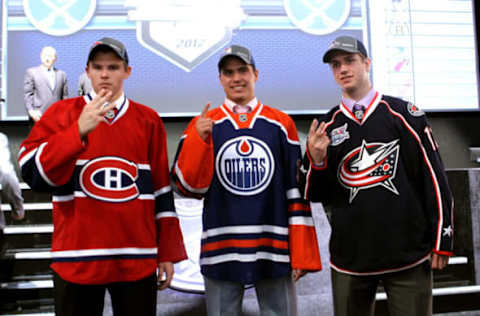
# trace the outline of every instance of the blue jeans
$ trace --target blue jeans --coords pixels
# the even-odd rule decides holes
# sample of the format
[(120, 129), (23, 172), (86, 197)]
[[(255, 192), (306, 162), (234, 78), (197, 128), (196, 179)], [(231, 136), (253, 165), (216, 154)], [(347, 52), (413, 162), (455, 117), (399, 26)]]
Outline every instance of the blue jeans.
[[(297, 315), (297, 301), (295, 287), (293, 280), (290, 274), (286, 276), (278, 278), (261, 280), (254, 284), (258, 300), (261, 316), (293, 316)], [(204, 276), (206, 293), (207, 316), (242, 316), (242, 304), (245, 287), (242, 283), (212, 279)]]

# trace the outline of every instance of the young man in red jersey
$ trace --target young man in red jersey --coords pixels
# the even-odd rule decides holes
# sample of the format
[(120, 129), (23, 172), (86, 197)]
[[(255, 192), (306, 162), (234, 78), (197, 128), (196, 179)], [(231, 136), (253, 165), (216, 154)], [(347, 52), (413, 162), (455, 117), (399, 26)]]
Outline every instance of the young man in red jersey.
[(123, 83), (131, 74), (127, 51), (123, 43), (111, 38), (103, 38), (93, 44), (89, 53), (86, 70), (94, 90), (85, 96), (61, 101), (51, 106), (36, 125), (21, 146), (19, 160), (24, 180), (35, 190), (53, 192), (53, 219), (54, 229), (51, 252), (54, 274), (56, 315), (102, 315), (105, 289), (110, 293), (114, 315), (156, 315), (157, 280), (166, 275), (166, 280), (159, 289), (168, 287), (173, 275), (173, 263), (187, 258), (177, 216), (175, 211), (169, 177), (165, 128), (156, 111), (126, 98), (123, 89)]

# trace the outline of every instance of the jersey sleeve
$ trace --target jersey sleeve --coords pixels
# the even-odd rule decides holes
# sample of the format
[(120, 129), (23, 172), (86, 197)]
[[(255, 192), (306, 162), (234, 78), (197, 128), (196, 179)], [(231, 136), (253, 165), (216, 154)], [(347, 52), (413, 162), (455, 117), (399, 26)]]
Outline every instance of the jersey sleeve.
[(208, 190), (213, 177), (214, 169), (214, 153), (213, 144), (211, 135), (204, 141), (200, 136), (196, 130), (195, 125), (198, 116), (188, 125), (179, 143), (177, 151), (171, 172), (173, 182), (179, 193), (185, 196), (197, 198), (202, 198)]
[(402, 155), (406, 165), (409, 169), (410, 176), (414, 178), (425, 204), (425, 208), (432, 227), (432, 236), (434, 243), (433, 252), (444, 255), (453, 255), (453, 209), (454, 203), (445, 170), (439, 151), (438, 145), (435, 140), (430, 126), (425, 115), (410, 103), (406, 106), (415, 109), (413, 110), (405, 111), (401, 120), (404, 127), (404, 136), (402, 140), (405, 144), (404, 148), (410, 148), (409, 152)]
[(77, 157), (85, 150), (86, 143), (82, 143), (78, 128), (77, 119), (70, 119), (72, 116), (65, 112), (72, 109), (65, 107), (66, 103), (59, 102), (53, 105), (47, 110), (40, 121), (36, 122), (28, 137), (21, 143), (20, 147), (18, 160), (24, 181), (28, 183), (33, 190), (51, 192), (57, 187), (66, 184), (71, 178), (74, 170)]
[(301, 157), (301, 151), (298, 139), (297, 131), (293, 121), (288, 115), (285, 124), (287, 132), (286, 137), (286, 151), (284, 165), (283, 169), (286, 173), (285, 177), (287, 185), (287, 189), (286, 193), (288, 204), (289, 230), (289, 238), (291, 265), (293, 269), (299, 269), (311, 271), (317, 271), (322, 269), (320, 254), (316, 234), (315, 227), (309, 202), (302, 197), (299, 188), (299, 168)]
[[(301, 192), (303, 198), (312, 202), (321, 202), (325, 205), (328, 205), (331, 198), (334, 185), (337, 180), (330, 167), (329, 159), (331, 156), (329, 153), (329, 146), (327, 149), (327, 154), (323, 161), (319, 164), (314, 163), (308, 151), (308, 146), (304, 146), (307, 148), (301, 162), (299, 170), (299, 180)], [(323, 120), (319, 118), (319, 123)], [(329, 131), (328, 126), (327, 128), (327, 134)]]
[(157, 231), (158, 257), (157, 258), (158, 262), (177, 262), (187, 259), (187, 255), (180, 226), (178, 217), (175, 209), (173, 193), (171, 188), (169, 174), (166, 134), (164, 126), (160, 118), (158, 116), (153, 132), (150, 150), (150, 160), (154, 190), (155, 204), (155, 215)]

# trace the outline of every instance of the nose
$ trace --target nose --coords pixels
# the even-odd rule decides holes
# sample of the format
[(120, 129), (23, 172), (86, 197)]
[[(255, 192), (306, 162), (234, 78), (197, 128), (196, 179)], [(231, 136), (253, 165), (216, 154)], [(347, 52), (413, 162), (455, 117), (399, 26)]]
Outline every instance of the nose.
[(340, 69), (338, 69), (340, 73), (346, 73), (348, 69), (347, 65), (344, 63), (340, 63), (339, 68)]
[(240, 80), (241, 77), (239, 72), (238, 71), (234, 71), (232, 77), (233, 81), (237, 81)]

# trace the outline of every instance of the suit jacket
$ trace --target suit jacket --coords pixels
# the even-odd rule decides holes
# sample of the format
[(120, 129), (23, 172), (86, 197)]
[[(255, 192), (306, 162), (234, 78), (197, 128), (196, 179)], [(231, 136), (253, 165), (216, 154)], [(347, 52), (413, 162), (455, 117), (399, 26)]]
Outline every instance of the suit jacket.
[(39, 66), (28, 68), (24, 77), (24, 101), (27, 112), (32, 109), (40, 110), (43, 114), (50, 105), (57, 101), (68, 97), (68, 91), (66, 74), (64, 71), (53, 68), (55, 75), (55, 86), (52, 91), (48, 78), (42, 65)]
[(93, 89), (92, 86), (91, 82), (86, 73), (87, 72), (85, 72), (81, 74), (78, 81), (78, 85), (77, 92), (78, 96), (82, 96), (87, 94)]

